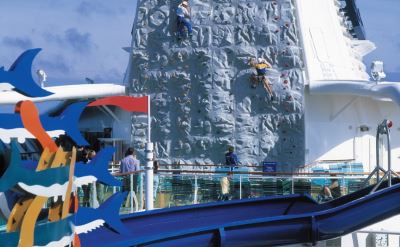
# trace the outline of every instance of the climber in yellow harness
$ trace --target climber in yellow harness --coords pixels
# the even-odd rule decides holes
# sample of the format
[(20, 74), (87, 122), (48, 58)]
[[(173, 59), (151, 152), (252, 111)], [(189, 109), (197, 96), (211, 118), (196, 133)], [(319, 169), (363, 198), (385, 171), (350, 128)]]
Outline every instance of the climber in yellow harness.
[(249, 61), (250, 66), (255, 68), (257, 73), (257, 74), (253, 73), (250, 79), (251, 79), (251, 86), (252, 88), (256, 88), (260, 81), (263, 83), (264, 88), (268, 93), (272, 102), (273, 99), (273, 94), (271, 86), (273, 84), (271, 84), (266, 76), (267, 70), (272, 68), (272, 66), (264, 59), (259, 57), (256, 61), (253, 57)]

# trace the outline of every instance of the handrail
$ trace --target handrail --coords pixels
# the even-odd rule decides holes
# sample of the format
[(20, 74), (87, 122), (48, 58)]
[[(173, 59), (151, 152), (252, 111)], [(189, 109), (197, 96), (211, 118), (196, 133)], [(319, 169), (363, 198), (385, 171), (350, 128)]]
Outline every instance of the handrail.
[[(225, 174), (229, 173), (233, 175), (237, 174), (238, 175), (261, 175), (274, 177), (279, 176), (289, 176), (287, 177), (303, 176), (309, 178), (305, 176), (314, 177), (320, 177), (339, 178), (348, 176), (354, 178), (354, 176), (366, 176), (371, 173), (366, 172), (358, 173), (354, 172), (344, 173), (297, 173), (275, 172), (258, 172), (236, 171), (231, 172), (229, 171), (212, 171), (190, 170), (174, 170), (158, 170), (158, 173), (178, 173), (173, 175), (180, 175), (203, 174)], [(112, 173), (113, 176), (127, 176), (127, 175), (143, 173), (145, 170), (140, 170), (136, 171), (123, 173)]]
[[(222, 163), (216, 164), (200, 164), (170, 163), (161, 163), (157, 165), (160, 167), (181, 166), (204, 167), (226, 167), (230, 165), (227, 165)], [(311, 167), (320, 165), (324, 163), (328, 164), (333, 163), (353, 163), (356, 161), (353, 159), (347, 159), (343, 160), (320, 160), (315, 162), (317, 163), (307, 164), (303, 164), (299, 166), (297, 166), (301, 169), (310, 169)], [(244, 164), (240, 164), (239, 167), (252, 167), (257, 168), (257, 167), (261, 168), (264, 166), (261, 164), (249, 164), (251, 165)], [(118, 163), (113, 164), (109, 165), (115, 167), (120, 167), (119, 161)]]
[[(162, 166), (200, 166), (209, 167), (207, 166), (214, 167), (224, 167), (229, 165), (221, 164), (159, 164), (160, 168)], [(240, 165), (240, 167), (263, 167), (263, 165)]]
[(277, 172), (259, 172), (237, 171), (213, 171), (191, 170), (174, 170), (170, 169), (172, 170), (158, 170), (158, 172), (166, 172), (171, 173), (169, 172), (189, 173), (198, 174), (196, 173), (205, 174), (228, 174), (226, 173), (235, 174), (240, 174), (261, 175), (268, 175), (273, 176), (277, 175), (294, 176), (304, 176), (311, 175), (313, 176), (320, 175), (331, 176), (329, 177), (333, 178), (336, 176), (345, 176), (356, 175), (363, 176), (361, 175), (366, 175), (370, 174), (366, 172), (360, 173), (351, 172), (347, 173), (299, 173)]
[[(297, 167), (304, 168), (309, 168), (315, 166), (321, 165), (321, 163), (351, 163), (355, 161), (354, 159), (348, 159), (346, 160), (328, 160), (318, 161), (318, 163), (308, 164), (304, 164)], [(171, 163), (169, 164), (159, 164), (160, 167), (163, 166), (203, 166), (208, 167), (206, 166), (215, 167), (220, 167), (229, 166), (221, 163), (219, 164), (183, 164), (175, 163)], [(261, 167), (262, 169), (263, 165), (261, 164), (251, 164), (249, 165), (243, 164), (239, 166), (242, 167)]]
[[(306, 179), (355, 179), (365, 179), (366, 175), (342, 176), (335, 177), (329, 176), (250, 176), (252, 175), (243, 178), (256, 179)], [(202, 176), (207, 177), (209, 177), (213, 175), (211, 173), (210, 175), (204, 174), (199, 175), (197, 174), (172, 174), (162, 173), (158, 175), (164, 176), (177, 177), (184, 177), (195, 178), (193, 177), (201, 178)], [(239, 174), (237, 175), (241, 175), (243, 174)]]
[(144, 170), (140, 170), (136, 171), (121, 173), (117, 172), (119, 173), (112, 173), (113, 176), (117, 176), (117, 177), (121, 176), (125, 176), (133, 174), (138, 174), (144, 172)]

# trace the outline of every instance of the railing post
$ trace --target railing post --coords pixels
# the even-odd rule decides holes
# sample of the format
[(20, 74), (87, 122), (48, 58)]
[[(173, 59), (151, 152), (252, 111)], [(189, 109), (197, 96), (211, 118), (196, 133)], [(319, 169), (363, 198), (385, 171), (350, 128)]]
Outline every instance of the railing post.
[(197, 204), (198, 190), (197, 175), (195, 175), (195, 183), (194, 194), (194, 198), (193, 203), (196, 204)]
[(154, 198), (153, 189), (154, 185), (153, 168), (153, 143), (149, 142), (147, 143), (146, 144), (146, 164), (145, 168), (146, 180), (146, 189), (145, 193), (146, 197), (146, 210), (152, 210), (154, 206)]
[(93, 208), (97, 208), (99, 207), (99, 203), (97, 199), (97, 193), (96, 182), (93, 182), (87, 186), (91, 186), (91, 203), (90, 203)]
[(239, 199), (242, 199), (242, 177), (240, 174), (239, 179), (239, 186), (240, 184), (239, 193), (240, 191), (239, 197), (240, 195)]
[(144, 191), (143, 193), (144, 188), (143, 183), (143, 175), (144, 174), (140, 173), (137, 175), (140, 176), (140, 181), (139, 185), (140, 189), (139, 187), (140, 193), (140, 209), (143, 209), (144, 195)]
[(294, 178), (292, 175), (292, 177), (291, 181), (292, 179), (291, 184), (291, 194), (294, 194)]
[(130, 212), (132, 213), (134, 212), (133, 207), (134, 197), (135, 195), (133, 189), (133, 174), (128, 175), (130, 176)]
[(342, 185), (339, 184), (339, 188), (342, 188), (340, 192), (341, 196), (343, 196), (342, 192), (345, 187), (346, 189), (346, 194), (348, 194), (348, 182), (346, 188), (345, 186), (345, 179), (343, 174), (342, 176)]

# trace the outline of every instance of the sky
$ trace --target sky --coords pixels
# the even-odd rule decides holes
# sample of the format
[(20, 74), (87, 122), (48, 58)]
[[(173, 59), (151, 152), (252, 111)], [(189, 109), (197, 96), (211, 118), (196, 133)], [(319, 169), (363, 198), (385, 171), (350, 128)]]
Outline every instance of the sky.
[(376, 50), (369, 54), (363, 59), (368, 68), (373, 60), (380, 60), (384, 61), (384, 68), (387, 75), (387, 81), (396, 81), (400, 82), (400, 4), (400, 0), (358, 0), (357, 4), (359, 8), (366, 31), (367, 39), (371, 40), (377, 46)]
[(96, 82), (103, 82), (122, 83), (130, 54), (121, 49), (131, 45), (131, 31), (134, 19), (136, 0), (115, 0), (111, 1), (99, 0), (34, 0), (0, 0), (0, 65), (8, 68), (23, 51), (30, 48), (39, 48), (43, 49), (35, 59), (33, 67), (33, 72), (40, 68), (48, 74), (48, 86), (64, 83), (85, 83), (85, 77), (91, 78)]
[[(21, 52), (30, 48), (44, 48), (34, 61), (33, 72), (40, 68), (46, 71), (48, 78), (48, 86), (54, 85), (76, 83), (85, 83), (85, 77), (90, 78), (97, 82), (122, 83), (129, 57), (121, 48), (131, 45), (131, 31), (135, 12), (136, 0), (115, 0), (111, 1), (101, 0), (0, 0), (0, 65), (8, 68)], [(369, 66), (372, 60), (383, 60), (385, 64), (385, 69), (388, 75), (388, 79), (400, 81), (400, 21), (400, 0), (358, 0), (358, 5), (363, 19), (368, 38), (379, 47), (365, 58), (365, 63)]]

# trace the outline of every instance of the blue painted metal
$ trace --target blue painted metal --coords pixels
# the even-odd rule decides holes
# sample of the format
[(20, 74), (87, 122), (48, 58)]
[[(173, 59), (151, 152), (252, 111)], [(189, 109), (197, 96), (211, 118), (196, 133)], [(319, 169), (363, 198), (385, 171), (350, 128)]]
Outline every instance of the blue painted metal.
[[(59, 130), (64, 130), (67, 135), (78, 145), (84, 146), (88, 145), (87, 141), (83, 138), (78, 128), (79, 119), (81, 115), (87, 104), (87, 102), (80, 102), (69, 105), (61, 115), (56, 117), (52, 117), (45, 115), (41, 115), (40, 118), (43, 127), (46, 131)], [(8, 114), (4, 113), (0, 115), (0, 128), (7, 129), (24, 128), (20, 115), (16, 113), (14, 114)]]
[(43, 171), (34, 172), (21, 166), (21, 159), (16, 142), (12, 140), (11, 145), (11, 157), (9, 165), (7, 169), (3, 175), (0, 179), (0, 192), (4, 192), (15, 187), (18, 183), (22, 183), (29, 186), (36, 185), (40, 185), (44, 187), (49, 187), (54, 184), (63, 184), (69, 180), (69, 166), (62, 167), (43, 170)]
[[(55, 184), (63, 184), (69, 181), (69, 166), (48, 169), (41, 171), (33, 171), (22, 166), (22, 163), (16, 142), (12, 140), (11, 145), (11, 157), (9, 166), (2, 177), (0, 179), (0, 192), (4, 192), (15, 187), (19, 183), (23, 183), (29, 186), (38, 185), (45, 187), (49, 187)], [(100, 182), (107, 185), (116, 186), (120, 186), (123, 184), (108, 172), (108, 164), (115, 149), (111, 147), (106, 147), (99, 152), (90, 163), (86, 164), (79, 162), (76, 165), (74, 175), (79, 178), (88, 176), (95, 177)], [(35, 192), (29, 191), (33, 193)]]
[(263, 163), (262, 161), (263, 171), (263, 172), (270, 173), (276, 173), (277, 166), (277, 162), (272, 162), (264, 161)]
[(121, 217), (124, 224), (131, 232), (129, 236), (118, 235), (105, 228), (101, 228), (80, 237), (83, 246), (143, 246), (219, 246), (223, 244), (227, 246), (271, 246), (301, 243), (312, 243), (340, 236), (400, 213), (400, 187), (399, 180), (393, 180), (394, 186), (387, 188), (387, 184), (381, 186), (379, 191), (369, 196), (372, 186), (325, 204), (318, 204), (308, 196), (293, 195), (283, 196), (277, 196), (259, 199), (254, 199), (180, 207), (133, 214)]
[[(109, 162), (112, 158), (112, 156), (115, 152), (115, 148), (111, 147), (105, 147), (97, 153), (95, 157), (88, 163), (80, 162), (75, 163), (75, 171), (74, 176), (77, 178), (90, 177), (94, 177), (96, 182), (97, 181), (105, 185), (114, 186), (122, 186), (122, 182), (115, 177), (109, 173), (108, 168)], [(28, 170), (35, 170), (37, 166), (38, 161), (30, 160), (21, 161), (24, 168)], [(93, 180), (89, 182), (94, 182)]]
[[(117, 193), (112, 196), (97, 209), (87, 208), (80, 208), (76, 214), (71, 215), (64, 219), (54, 222), (48, 222), (47, 219), (40, 222), (39, 221), (35, 228), (34, 244), (40, 246), (45, 246), (51, 242), (57, 241), (66, 236), (73, 236), (74, 233), (72, 225), (76, 226), (87, 225), (97, 220), (104, 220), (108, 227), (122, 234), (126, 234), (129, 232), (122, 223), (119, 217), (114, 217), (119, 214), (119, 209), (127, 193)], [(4, 231), (0, 232), (0, 246), (5, 247), (13, 247), (18, 245), (20, 232), (16, 232), (8, 233)]]
[(106, 185), (115, 186), (122, 186), (122, 182), (110, 174), (108, 170), (109, 161), (112, 159), (112, 156), (116, 150), (112, 147), (105, 147), (97, 153), (95, 157), (87, 164), (79, 162), (76, 164), (75, 171), (75, 177), (79, 177), (92, 176), (96, 178), (98, 182)]
[[(73, 229), (71, 223), (74, 219), (74, 216), (70, 216), (64, 219), (54, 222), (40, 222), (36, 225), (34, 235), (34, 246), (45, 246), (49, 243), (54, 241), (58, 241), (65, 236), (73, 236)], [(0, 246), (5, 247), (13, 247), (18, 246), (19, 239), (20, 235), (20, 231), (8, 233), (3, 231), (4, 232), (0, 232)]]
[(97, 209), (91, 208), (82, 207), (78, 209), (78, 211), (74, 220), (74, 225), (77, 226), (85, 225), (91, 222), (98, 220), (104, 220), (108, 227), (112, 229), (118, 233), (128, 235), (129, 232), (125, 225), (120, 221), (122, 220), (118, 217), (120, 208), (122, 203), (127, 196), (127, 192), (121, 193), (119, 192), (114, 194), (105, 202)]
[(52, 95), (53, 93), (43, 89), (33, 80), (31, 72), (32, 67), (32, 63), (37, 54), (42, 50), (38, 48), (36, 49), (31, 49), (24, 52), (20, 55), (12, 65), (8, 71), (5, 71), (3, 66), (0, 69), (0, 82), (7, 82), (12, 85), (15, 89), (14, 90), (26, 96), (31, 97), (42, 97)]

